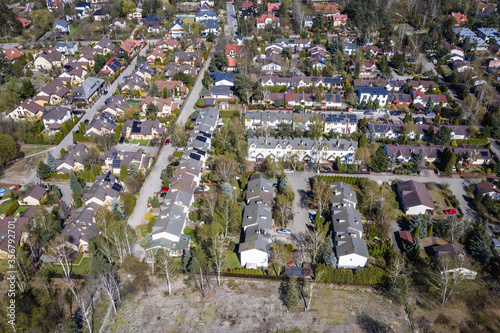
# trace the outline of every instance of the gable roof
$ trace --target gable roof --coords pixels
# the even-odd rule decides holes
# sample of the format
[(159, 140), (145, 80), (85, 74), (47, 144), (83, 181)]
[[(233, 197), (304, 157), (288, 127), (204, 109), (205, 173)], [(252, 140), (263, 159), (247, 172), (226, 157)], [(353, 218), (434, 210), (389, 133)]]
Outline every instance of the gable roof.
[(107, 37), (105, 37), (99, 41), (95, 46), (95, 47), (104, 48), (102, 49), (106, 48), (112, 51), (116, 48), (116, 46), (112, 41), (112, 40)]
[(31, 197), (37, 200), (40, 200), (46, 193), (47, 192), (45, 188), (38, 185), (37, 185), (31, 189), (23, 198), (23, 200), (28, 197)]
[(435, 209), (434, 203), (427, 188), (424, 184), (411, 180), (409, 181), (401, 182), (397, 184), (397, 188), (404, 205), (407, 209), (413, 207), (423, 205), (431, 209)]
[(72, 94), (73, 99), (87, 99), (89, 98), (104, 84), (105, 80), (94, 77), (89, 77), (82, 82), (78, 88), (74, 91), (73, 96)]
[(66, 28), (67, 27), (69, 26), (69, 23), (65, 21), (60, 19), (56, 19), (54, 22), (54, 25), (58, 25)]
[(9, 61), (11, 61), (20, 57), (24, 55), (25, 54), (16, 47), (15, 47), (11, 49), (5, 49), (3, 50), (5, 55)]

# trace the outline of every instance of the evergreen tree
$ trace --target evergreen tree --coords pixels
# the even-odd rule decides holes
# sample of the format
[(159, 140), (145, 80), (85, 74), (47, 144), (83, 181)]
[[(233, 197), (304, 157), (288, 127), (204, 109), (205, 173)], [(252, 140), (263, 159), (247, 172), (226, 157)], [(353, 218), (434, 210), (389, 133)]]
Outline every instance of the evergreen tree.
[(22, 81), (22, 97), (25, 98), (29, 98), (35, 96), (37, 92), (36, 88), (31, 81), (32, 80), (26, 79)]
[(78, 198), (79, 196), (83, 190), (83, 187), (80, 181), (73, 171), (70, 174), (70, 188), (73, 194), (75, 194)]
[(337, 259), (335, 255), (335, 253), (333, 250), (325, 256), (325, 264), (334, 267), (332, 268), (337, 268)]
[(365, 146), (366, 146), (367, 142), (367, 138), (365, 134), (364, 135), (363, 131), (359, 137), (358, 142), (358, 147), (361, 148)]
[(122, 163), (120, 166), (120, 179), (125, 182), (128, 177), (128, 169), (126, 164)]
[(297, 284), (297, 280), (294, 276), (292, 278), (284, 280), (280, 283), (279, 290), (279, 297), (283, 304), (289, 310), (297, 306), (299, 299), (299, 290)]
[(432, 140), (434, 144), (439, 145), (447, 145), (450, 143), (451, 139), (451, 132), (448, 126), (440, 126), (439, 130), (437, 132), (434, 136)]
[(234, 192), (232, 185), (227, 182), (223, 182), (221, 186), (222, 192), (225, 195), (230, 196), (228, 197), (233, 198)]
[(114, 214), (115, 216), (118, 220), (122, 220), (124, 217), (124, 213), (123, 209), (122, 204), (117, 198), (113, 198), (110, 204), (111, 208), (111, 210)]
[(160, 95), (160, 91), (158, 85), (156, 83), (152, 83), (150, 89), (150, 96), (153, 97), (159, 97)]
[(43, 162), (41, 161), (40, 161), (37, 168), (37, 176), (42, 179), (46, 179), (50, 178), (51, 174), (51, 170), (49, 166)]
[(388, 166), (388, 159), (382, 146), (380, 146), (376, 151), (374, 155), (370, 164), (370, 169), (375, 172), (384, 172), (387, 170)]
[(332, 253), (333, 249), (333, 243), (332, 238), (327, 236), (321, 246), (318, 252), (318, 256), (320, 259), (322, 261), (326, 263), (326, 257)]
[(453, 151), (450, 147), (446, 147), (442, 154), (441, 159), (441, 169), (448, 174), (452, 174), (453, 168), (456, 162), (456, 157)]
[(184, 268), (185, 272), (189, 267), (191, 259), (191, 253), (189, 249), (186, 249), (184, 252), (182, 259), (183, 270)]
[(288, 188), (288, 179), (285, 177), (281, 179), (279, 183), (279, 192), (282, 194), (286, 192)]
[(434, 104), (431, 98), (429, 98), (425, 106), (425, 112), (428, 113), (432, 112)]
[(56, 168), (55, 159), (51, 153), (49, 152), (48, 151), (46, 158), (46, 163), (49, 167), (52, 172), (56, 171)]

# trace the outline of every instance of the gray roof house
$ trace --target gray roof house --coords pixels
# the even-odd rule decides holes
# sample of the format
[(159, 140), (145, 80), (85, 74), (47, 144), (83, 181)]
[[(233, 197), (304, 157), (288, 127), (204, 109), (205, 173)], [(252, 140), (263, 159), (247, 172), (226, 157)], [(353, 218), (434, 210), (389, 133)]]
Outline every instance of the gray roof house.
[(88, 250), (89, 239), (99, 234), (98, 233), (94, 217), (95, 211), (90, 206), (86, 206), (82, 212), (76, 214), (71, 216), (70, 222), (66, 224), (62, 232), (62, 234), (68, 237), (68, 241), (74, 246), (76, 251), (81, 252), (87, 252)]
[(330, 186), (334, 195), (334, 198), (332, 202), (332, 207), (347, 207), (355, 209), (357, 204), (357, 200), (356, 193), (351, 189), (349, 185), (342, 182), (337, 182), (330, 184)]
[(96, 176), (96, 181), (90, 188), (88, 192), (83, 195), (83, 199), (86, 206), (91, 203), (96, 203), (100, 205), (110, 205), (112, 199), (120, 197), (119, 195), (123, 188), (118, 177), (113, 174), (110, 171), (104, 175)]
[(244, 210), (243, 215), (242, 225), (244, 230), (251, 226), (256, 225), (260, 226), (261, 229), (265, 229), (268, 233), (274, 225), (274, 221), (272, 218), (272, 211), (270, 206), (265, 205), (261, 203), (253, 202), (245, 206)]
[(64, 173), (68, 174), (72, 171), (84, 171), (84, 163), (88, 147), (82, 143), (78, 143), (75, 145), (68, 146), (66, 154), (56, 161), (56, 173)]
[(272, 242), (272, 237), (257, 225), (253, 225), (246, 228), (244, 236), (244, 242), (240, 243), (238, 247), (238, 251), (240, 256), (240, 261), (241, 265), (249, 268), (268, 267), (270, 252), (270, 246)]
[(90, 99), (95, 93), (103, 87), (105, 80), (94, 77), (90, 77), (84, 80), (79, 87), (75, 90), (71, 97), (74, 100), (82, 100), (86, 101)]

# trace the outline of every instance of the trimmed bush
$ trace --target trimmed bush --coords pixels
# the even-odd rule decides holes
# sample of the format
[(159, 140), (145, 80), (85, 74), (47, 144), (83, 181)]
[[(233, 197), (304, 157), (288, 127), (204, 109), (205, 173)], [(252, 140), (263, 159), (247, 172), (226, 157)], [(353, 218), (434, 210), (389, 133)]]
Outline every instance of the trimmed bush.
[(11, 204), (5, 211), (5, 215), (12, 215), (16, 211), (19, 206), (19, 202), (16, 200), (11, 203)]
[(378, 267), (362, 268), (358, 268), (353, 274), (353, 271), (349, 269), (336, 269), (331, 266), (328, 266), (323, 264), (319, 264), (316, 269), (316, 275), (323, 271), (323, 273), (319, 281), (325, 283), (353, 284), (358, 285), (368, 285), (372, 286), (381, 285), (386, 285), (388, 282), (388, 277), (386, 272), (382, 269)]
[(339, 176), (340, 175), (332, 176), (326, 176), (320, 175), (322, 176), (317, 176), (318, 180), (321, 180), (326, 183), (329, 184), (336, 182), (341, 181), (349, 185), (353, 185), (360, 186), (362, 183), (366, 178), (361, 177), (357, 177)]

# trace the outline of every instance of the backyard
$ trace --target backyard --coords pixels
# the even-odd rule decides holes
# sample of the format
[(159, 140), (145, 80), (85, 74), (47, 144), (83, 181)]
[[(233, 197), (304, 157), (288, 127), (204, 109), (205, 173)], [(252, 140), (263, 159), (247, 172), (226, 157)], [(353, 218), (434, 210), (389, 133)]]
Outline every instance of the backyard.
[[(82, 257), (78, 265), (76, 263), (72, 266), (71, 273), (76, 275), (87, 274), (89, 273), (91, 259), (88, 257)], [(54, 274), (63, 274), (63, 269), (60, 265), (54, 264), (52, 264), (52, 269), (53, 267)], [(79, 257), (78, 259), (74, 261), (78, 261)]]
[(135, 140), (131, 143), (135, 144), (139, 144), (139, 146), (147, 146), (149, 141), (150, 140)]

